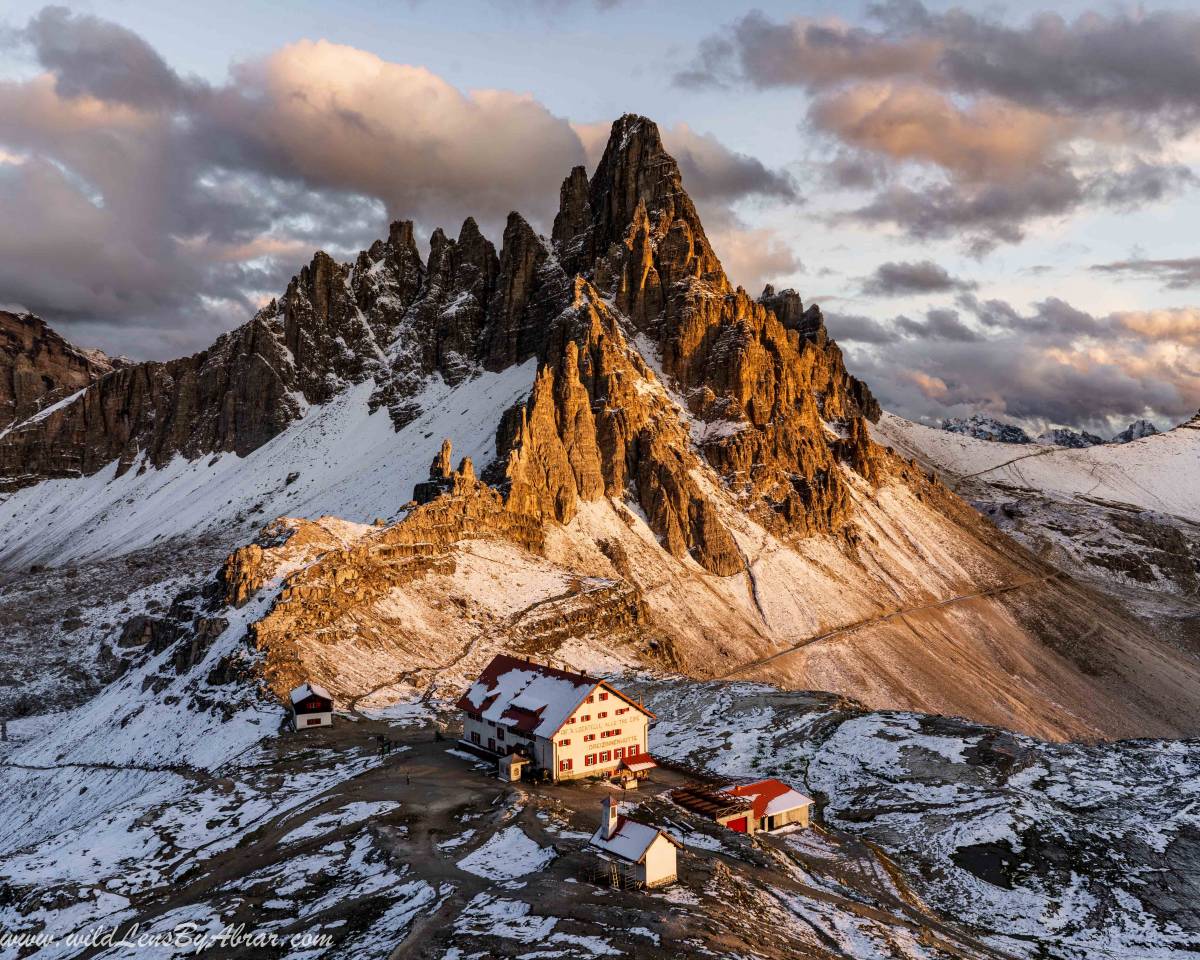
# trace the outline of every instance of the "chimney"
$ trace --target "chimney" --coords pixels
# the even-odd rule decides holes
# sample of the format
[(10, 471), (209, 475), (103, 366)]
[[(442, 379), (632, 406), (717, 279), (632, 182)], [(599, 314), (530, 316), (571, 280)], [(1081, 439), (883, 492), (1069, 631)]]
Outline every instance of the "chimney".
[(610, 796), (605, 798), (602, 804), (602, 820), (601, 824), (603, 832), (603, 838), (608, 841), (616, 833), (619, 813), (619, 804)]

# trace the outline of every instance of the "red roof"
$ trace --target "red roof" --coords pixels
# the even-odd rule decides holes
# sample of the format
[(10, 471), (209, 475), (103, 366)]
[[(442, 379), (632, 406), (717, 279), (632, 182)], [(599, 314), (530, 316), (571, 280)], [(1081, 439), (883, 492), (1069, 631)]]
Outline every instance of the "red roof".
[(632, 769), (639, 765), (643, 765), (647, 768), (657, 767), (657, 763), (650, 754), (646, 753), (638, 754), (624, 757), (622, 762), (626, 766)]
[(793, 791), (792, 787), (776, 779), (766, 779), (761, 781), (729, 787), (724, 791), (732, 794), (745, 797), (753, 797), (753, 803), (752, 807), (755, 818), (761, 818), (766, 814), (767, 808), (771, 801)]

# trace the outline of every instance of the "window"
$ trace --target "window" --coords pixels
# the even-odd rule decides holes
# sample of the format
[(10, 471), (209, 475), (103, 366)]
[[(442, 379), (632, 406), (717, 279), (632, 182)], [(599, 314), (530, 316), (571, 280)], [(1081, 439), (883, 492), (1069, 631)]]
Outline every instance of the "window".
[(597, 712), (597, 718), (600, 719), (606, 718), (608, 715), (607, 711)]
[(586, 734), (584, 737), (584, 742), (590, 742), (596, 740), (596, 734)]
[(591, 715), (582, 715), (579, 719), (580, 721), (585, 723), (591, 720)]
[(474, 744), (478, 745), (481, 743), (480, 734), (476, 731), (471, 731), (471, 740)]
[(601, 692), (599, 695), (599, 700), (603, 701), (608, 699), (608, 692)]
[(615, 712), (617, 716), (623, 715), (629, 711), (628, 706), (623, 708), (618, 708)]
[(503, 741), (505, 738), (505, 732), (504, 728), (497, 728), (497, 739)]
[(594, 695), (589, 695), (586, 699), (586, 703), (593, 703), (595, 699)]
[(619, 728), (616, 729), (608, 730), (601, 733), (602, 738), (607, 738), (611, 737), (620, 736), (623, 731)]
[(567, 721), (568, 724), (572, 724), (576, 723), (576, 718), (574, 717), (570, 717)]
[(604, 763), (609, 762), (612, 758), (611, 751), (602, 751), (599, 755), (599, 762)]
[(621, 747), (622, 748), (615, 748), (614, 753), (614, 759), (620, 759), (625, 756), (625, 748)]
[(563, 747), (570, 746), (571, 742), (570, 738), (565, 738), (558, 741), (558, 746)]
[(559, 761), (559, 771), (570, 771), (573, 767), (573, 760), (569, 759), (564, 759)]
[(584, 757), (585, 762), (585, 766), (591, 766), (595, 765), (596, 761), (596, 754), (589, 754)]

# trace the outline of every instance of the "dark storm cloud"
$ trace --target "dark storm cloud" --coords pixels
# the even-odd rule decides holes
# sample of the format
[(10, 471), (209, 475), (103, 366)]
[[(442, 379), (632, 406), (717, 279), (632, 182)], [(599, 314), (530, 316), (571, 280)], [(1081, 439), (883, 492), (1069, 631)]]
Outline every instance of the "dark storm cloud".
[(125, 103), (136, 107), (157, 108), (175, 105), (188, 93), (188, 87), (149, 44), (136, 34), (119, 25), (90, 16), (73, 14), (65, 7), (54, 6), (45, 8), (29, 22), (22, 35), (32, 46), (40, 64), (55, 74), (57, 91), (66, 98), (87, 95), (111, 102)]
[(893, 343), (900, 339), (900, 335), (893, 325), (862, 315), (828, 311), (824, 314), (829, 335), (840, 343), (879, 344)]
[[(87, 343), (99, 335), (110, 350), (160, 358), (206, 345), (216, 333), (246, 320), (257, 306), (279, 292), (317, 247), (346, 258), (384, 232), (388, 217), (413, 218), (425, 233), (444, 224), (453, 232), (468, 214), (497, 239), (509, 210), (518, 209), (545, 230), (557, 206), (557, 183), (586, 156), (580, 132), (531, 97), (502, 90), (460, 90), (425, 68), (386, 61), (361, 49), (324, 42), (297, 42), (254, 61), (231, 65), (229, 81), (217, 86), (182, 77), (143, 39), (120, 25), (50, 6), (4, 38), (32, 53), (44, 72), (29, 79), (0, 81), (0, 221), (20, 228), (0, 231), (0, 300), (36, 311)], [(729, 224), (731, 206), (749, 195), (795, 203), (796, 187), (787, 176), (682, 125), (663, 132), (680, 157), (687, 184), (705, 213)], [(744, 236), (740, 261), (745, 274), (799, 267), (771, 238)]]
[(1185, 289), (1200, 285), (1200, 257), (1170, 259), (1134, 259), (1098, 264), (1089, 267), (1092, 271), (1116, 275), (1159, 280), (1167, 289)]
[(1071, 22), (1054, 13), (1039, 13), (1025, 25), (1016, 28), (957, 7), (938, 13), (910, 0), (872, 5), (868, 10), (880, 29), (809, 20), (773, 21), (759, 11), (745, 15), (728, 31), (703, 42), (694, 62), (677, 77), (681, 83), (697, 85), (734, 79), (762, 88), (795, 86), (818, 90), (850, 81), (912, 79), (961, 93), (986, 94), (1045, 111), (1126, 111), (1138, 113), (1162, 113), (1194, 120), (1200, 110), (1195, 91), (1200, 88), (1200, 15), (1191, 12), (1085, 13)]
[(971, 288), (975, 284), (954, 277), (943, 267), (929, 260), (908, 262), (885, 262), (862, 282), (862, 293), (873, 296), (898, 296), (937, 293)]

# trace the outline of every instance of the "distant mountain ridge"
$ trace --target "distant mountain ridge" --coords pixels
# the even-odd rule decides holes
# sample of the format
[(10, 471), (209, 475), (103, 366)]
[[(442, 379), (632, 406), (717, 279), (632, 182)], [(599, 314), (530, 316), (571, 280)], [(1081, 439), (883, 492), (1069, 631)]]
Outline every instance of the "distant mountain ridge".
[(1121, 444), (1157, 434), (1159, 429), (1151, 422), (1144, 419), (1135, 420), (1107, 441), (1092, 433), (1059, 427), (1044, 431), (1034, 438), (1018, 425), (1002, 421), (989, 415), (976, 413), (968, 417), (945, 418), (940, 425), (942, 430), (992, 442), (1015, 444), (1037, 444), (1070, 448), (1082, 448), (1108, 443)]

